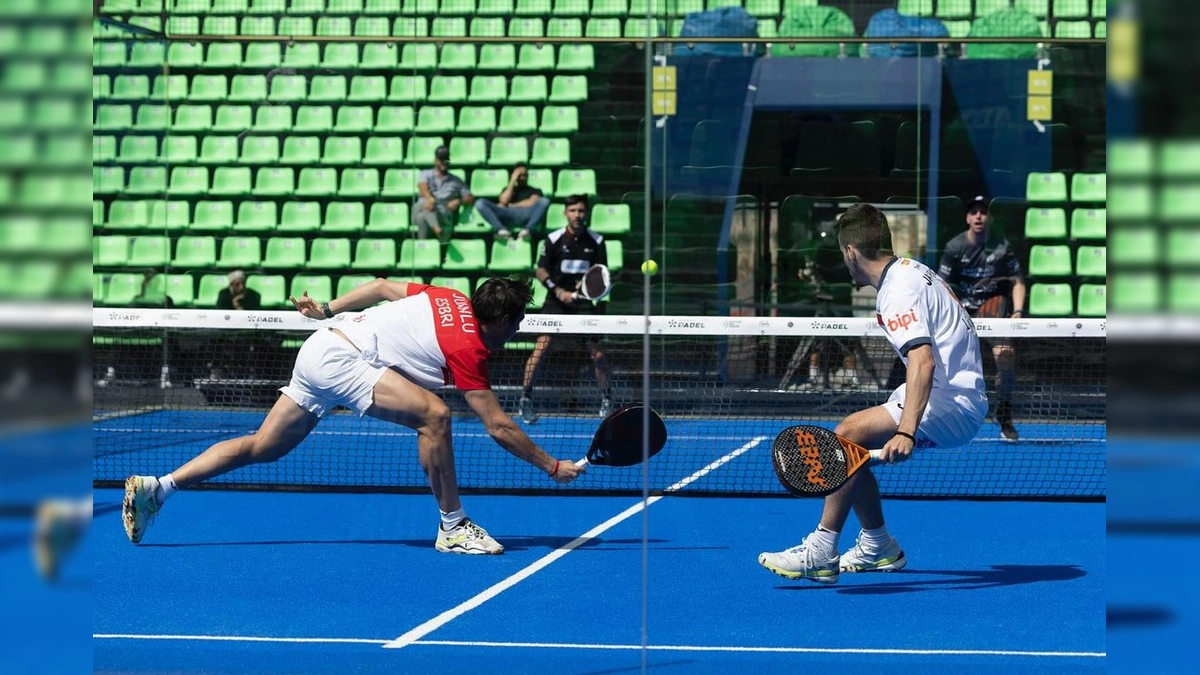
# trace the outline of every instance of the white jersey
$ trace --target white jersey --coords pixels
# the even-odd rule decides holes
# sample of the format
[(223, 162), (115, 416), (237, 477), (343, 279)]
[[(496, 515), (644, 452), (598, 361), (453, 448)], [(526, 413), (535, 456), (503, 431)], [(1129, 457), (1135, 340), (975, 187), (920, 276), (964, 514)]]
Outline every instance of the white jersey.
[(932, 388), (953, 390), (967, 395), (973, 400), (985, 397), (985, 383), (978, 337), (971, 319), (948, 285), (932, 269), (917, 261), (905, 258), (894, 258), (884, 269), (880, 279), (876, 304), (878, 321), (893, 347), (907, 366), (909, 350), (920, 345), (931, 345), (935, 364)]

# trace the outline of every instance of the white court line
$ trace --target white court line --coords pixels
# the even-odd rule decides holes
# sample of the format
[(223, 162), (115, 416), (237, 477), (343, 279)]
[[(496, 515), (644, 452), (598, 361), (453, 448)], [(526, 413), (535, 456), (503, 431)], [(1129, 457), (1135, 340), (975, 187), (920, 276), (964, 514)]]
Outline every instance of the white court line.
[[(410, 645), (466, 613), (476, 608), (566, 555), (580, 546), (660, 500), (663, 495), (657, 495), (639, 502), (589, 530), (565, 545), (555, 550), (514, 574), (483, 591), (475, 596), (413, 628), (386, 644), (384, 648), (401, 648)], [(728, 454), (666, 489), (665, 492), (675, 491), (684, 487), (760, 444), (768, 437), (762, 436), (755, 438)]]
[[(1106, 652), (944, 649), (775, 647), (710, 646), (692, 645), (647, 645), (650, 651), (804, 654), (808, 653), (943, 656), (1001, 656), (1067, 658), (1106, 658)], [(93, 639), (206, 641), (237, 642), (333, 644), (371, 644), (388, 645), (391, 641), (384, 639), (350, 638), (300, 638), (244, 636), (118, 634), (93, 634)], [(512, 648), (641, 651), (642, 645), (564, 643), (418, 640), (411, 644), (426, 646)]]

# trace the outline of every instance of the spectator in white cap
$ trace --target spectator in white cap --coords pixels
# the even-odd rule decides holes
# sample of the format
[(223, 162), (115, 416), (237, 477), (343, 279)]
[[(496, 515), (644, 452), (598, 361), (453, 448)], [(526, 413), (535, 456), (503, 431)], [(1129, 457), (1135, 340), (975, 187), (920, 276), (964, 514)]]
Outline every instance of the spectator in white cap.
[(234, 270), (228, 274), (228, 287), (221, 290), (218, 296), (216, 305), (218, 309), (239, 310), (257, 310), (261, 308), (261, 297), (258, 292), (246, 286), (247, 274), (241, 270)]

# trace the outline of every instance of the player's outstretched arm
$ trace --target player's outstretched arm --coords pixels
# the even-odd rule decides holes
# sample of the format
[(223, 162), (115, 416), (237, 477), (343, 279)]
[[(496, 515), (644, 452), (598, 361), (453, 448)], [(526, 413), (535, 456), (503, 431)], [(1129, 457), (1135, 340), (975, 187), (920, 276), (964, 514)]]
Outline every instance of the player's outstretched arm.
[(494, 392), (489, 389), (464, 391), (466, 402), (483, 423), (490, 437), (508, 452), (547, 473), (558, 483), (569, 483), (586, 471), (586, 466), (576, 466), (573, 461), (556, 459), (537, 446), (519, 426), (504, 412)]
[[(331, 314), (367, 308), (382, 301), (390, 301), (406, 298), (408, 283), (397, 282), (382, 278), (378, 278), (370, 282), (360, 285), (344, 295), (329, 301), (328, 306)], [(328, 318), (321, 303), (307, 295), (307, 290), (299, 297), (289, 298), (298, 311), (310, 318), (319, 319)]]

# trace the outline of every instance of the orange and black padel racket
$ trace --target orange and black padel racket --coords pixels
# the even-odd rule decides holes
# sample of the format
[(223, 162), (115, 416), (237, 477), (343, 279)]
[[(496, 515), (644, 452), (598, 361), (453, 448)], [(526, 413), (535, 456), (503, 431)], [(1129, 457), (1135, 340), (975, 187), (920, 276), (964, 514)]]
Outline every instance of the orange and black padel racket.
[(783, 486), (794, 495), (802, 497), (823, 497), (836, 491), (860, 469), (880, 461), (882, 450), (869, 450), (823, 427), (807, 425), (790, 426), (778, 434), (773, 444), (772, 454), (774, 469)]

